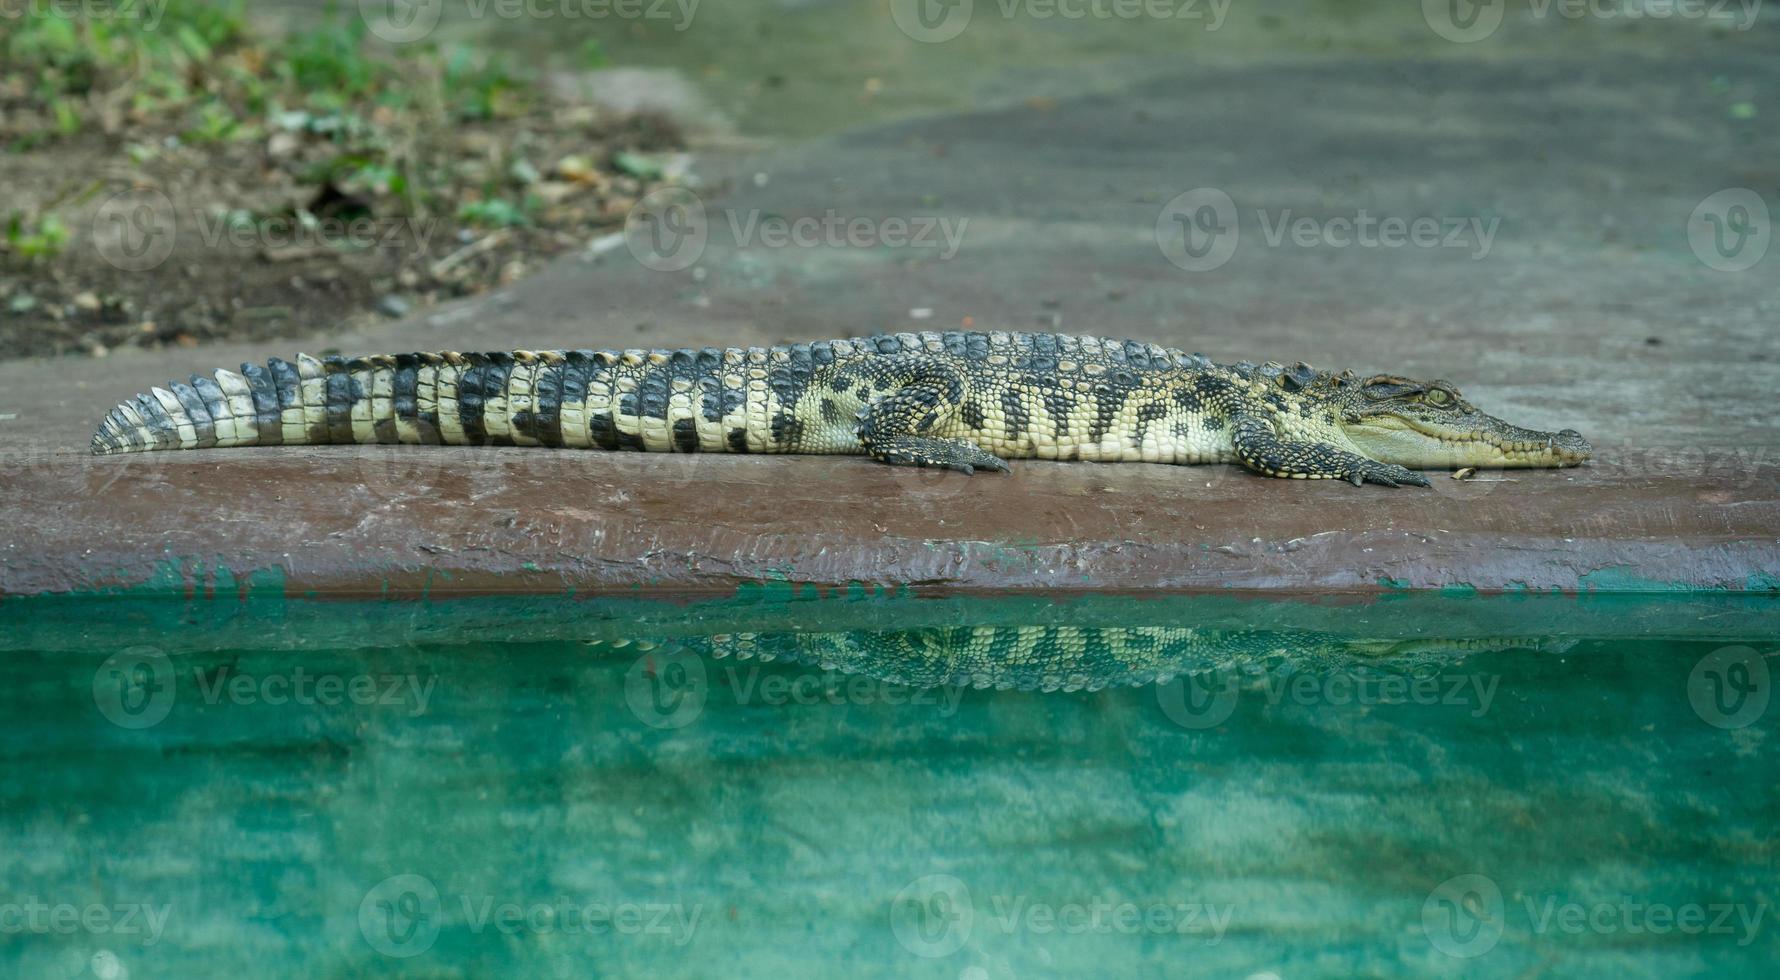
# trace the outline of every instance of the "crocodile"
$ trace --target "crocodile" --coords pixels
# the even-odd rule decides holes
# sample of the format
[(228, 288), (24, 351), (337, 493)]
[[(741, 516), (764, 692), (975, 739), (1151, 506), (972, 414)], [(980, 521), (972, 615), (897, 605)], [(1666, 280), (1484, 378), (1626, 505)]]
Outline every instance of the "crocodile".
[(568, 350), (299, 357), (190, 377), (120, 404), (101, 423), (91, 443), (96, 455), (163, 449), (377, 443), (567, 447), (668, 452), (863, 454), (889, 464), (1007, 472), (1009, 458), (1188, 464), (1235, 463), (1267, 476), (1397, 486), (1430, 484), (1416, 469), (1573, 466), (1588, 459), (1593, 449), (1578, 432), (1523, 429), (1475, 409), (1449, 382), (1318, 370), (1304, 363), (1219, 364), (1202, 355), (1136, 341), (1045, 333), (950, 331), (894, 334), (768, 347), (661, 350)]
[(1514, 636), (1444, 639), (1366, 638), (1303, 630), (1205, 629), (1184, 626), (998, 625), (975, 624), (890, 630), (743, 632), (665, 638), (585, 641), (587, 646), (659, 650), (712, 660), (785, 661), (916, 688), (955, 686), (1053, 692), (1168, 683), (1178, 677), (1214, 675), (1231, 681), (1305, 673), (1313, 676), (1366, 671), (1432, 677), (1473, 655), (1518, 650), (1560, 654), (1576, 642), (1561, 638)]

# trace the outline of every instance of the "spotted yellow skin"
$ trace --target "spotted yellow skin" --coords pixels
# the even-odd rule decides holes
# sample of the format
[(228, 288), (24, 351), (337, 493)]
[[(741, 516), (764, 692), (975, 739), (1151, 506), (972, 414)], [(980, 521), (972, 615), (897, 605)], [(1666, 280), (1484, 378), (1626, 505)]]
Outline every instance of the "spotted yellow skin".
[(245, 446), (391, 443), (537, 446), (666, 452), (866, 454), (891, 464), (1001, 470), (1014, 458), (1186, 464), (1236, 462), (1272, 477), (1427, 484), (1418, 474), (1362, 454), (1343, 431), (1342, 407), (1357, 397), (1353, 375), (1331, 375), (1300, 365), (1218, 365), (1199, 355), (1134, 341), (1038, 333), (950, 331), (899, 334), (772, 347), (684, 350), (455, 352), (274, 360), (154, 389), (113, 409), (93, 437), (93, 453)]

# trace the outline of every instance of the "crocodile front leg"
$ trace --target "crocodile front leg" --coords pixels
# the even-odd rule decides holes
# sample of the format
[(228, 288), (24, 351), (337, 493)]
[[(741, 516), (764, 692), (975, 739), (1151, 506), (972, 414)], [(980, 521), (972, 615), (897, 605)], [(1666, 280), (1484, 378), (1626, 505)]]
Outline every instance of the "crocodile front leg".
[(1383, 463), (1325, 443), (1282, 438), (1271, 421), (1262, 416), (1247, 414), (1237, 417), (1233, 427), (1233, 449), (1238, 459), (1249, 469), (1270, 476), (1299, 479), (1344, 479), (1358, 486), (1368, 482), (1393, 487), (1402, 485), (1431, 486), (1425, 477), (1400, 465)]
[(934, 436), (952, 422), (962, 403), (966, 386), (958, 373), (948, 366), (928, 360), (897, 359), (883, 365), (871, 380), (873, 387), (885, 392), (859, 411), (856, 432), (864, 448), (873, 457), (888, 464), (946, 468), (969, 474), (980, 468), (1009, 473), (1007, 463), (968, 441)]

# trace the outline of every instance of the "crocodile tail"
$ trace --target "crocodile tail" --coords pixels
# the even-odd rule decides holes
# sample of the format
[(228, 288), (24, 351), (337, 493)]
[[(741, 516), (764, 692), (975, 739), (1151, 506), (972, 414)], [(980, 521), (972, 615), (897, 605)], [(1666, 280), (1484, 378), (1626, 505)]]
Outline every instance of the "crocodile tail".
[(115, 407), (100, 424), (90, 446), (96, 455), (156, 450), (259, 446), (389, 443), (465, 445), (600, 445), (597, 419), (590, 424), (589, 383), (615, 360), (614, 355), (587, 351), (516, 351), (475, 354), (450, 352), (378, 355), (358, 358), (297, 356), (294, 362), (273, 358), (264, 367), (246, 362), (238, 372), (224, 370), (155, 388)]
[(565, 447), (666, 452), (788, 452), (805, 446), (795, 406), (816, 370), (855, 346), (842, 342), (773, 348), (597, 351), (585, 350), (389, 354), (355, 358), (298, 356), (293, 363), (278, 359), (170, 384), (120, 404), (101, 422), (91, 444), (94, 454), (219, 447), (380, 443)]

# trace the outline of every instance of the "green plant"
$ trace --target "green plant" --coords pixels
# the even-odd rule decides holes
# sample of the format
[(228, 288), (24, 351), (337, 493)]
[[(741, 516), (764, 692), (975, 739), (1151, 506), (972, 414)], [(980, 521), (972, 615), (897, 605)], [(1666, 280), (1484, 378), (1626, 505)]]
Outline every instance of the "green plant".
[(491, 60), (480, 58), (466, 48), (458, 47), (451, 50), (445, 57), (442, 81), (446, 106), (459, 120), (493, 119), (501, 113), (503, 101), (519, 88), (517, 81), (503, 68)]
[(499, 198), (468, 202), (458, 208), (457, 218), (464, 223), (483, 227), (499, 228), (523, 226), (530, 223), (524, 207)]
[(347, 101), (371, 94), (385, 80), (386, 68), (367, 56), (364, 49), (365, 27), (361, 20), (354, 18), (295, 35), (286, 44), (288, 70), (292, 80), (300, 90), (315, 93), (327, 93)]
[(21, 212), (14, 211), (9, 217), (6, 226), (5, 240), (9, 251), (26, 260), (54, 257), (62, 252), (68, 241), (68, 231), (59, 217), (52, 213), (43, 215), (33, 220)]
[(235, 53), (246, 41), (243, 0), (163, 5), (158, 17), (85, 18), (65, 8), (73, 5), (48, 5), (26, 17), (7, 21), (0, 33), (0, 62), (8, 76), (24, 81), (34, 100), (52, 116), (55, 133), (67, 137), (81, 131), (97, 111), (96, 98), (122, 98), (137, 112), (166, 113), (213, 100), (205, 84), (224, 54)]

